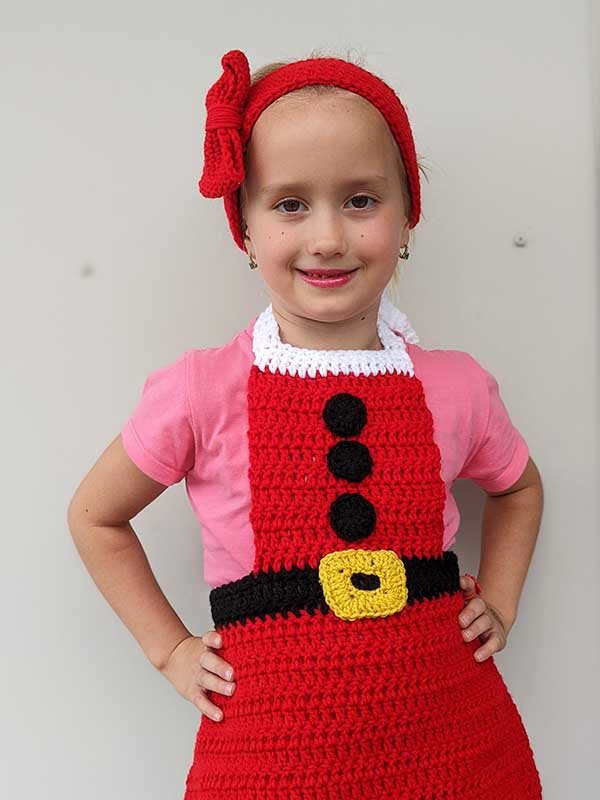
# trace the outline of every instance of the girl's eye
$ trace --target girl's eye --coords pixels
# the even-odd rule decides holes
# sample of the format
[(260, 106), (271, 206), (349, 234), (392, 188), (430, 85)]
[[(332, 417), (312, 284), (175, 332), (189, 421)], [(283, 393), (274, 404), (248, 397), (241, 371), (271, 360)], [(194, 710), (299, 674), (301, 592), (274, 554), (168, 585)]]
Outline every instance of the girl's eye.
[[(361, 200), (371, 200), (375, 205), (378, 201), (376, 199), (364, 194), (362, 195), (358, 194), (360, 195), (356, 195), (350, 200), (353, 201), (357, 198), (361, 198)], [(360, 205), (359, 208), (368, 208), (368, 206), (362, 205)]]
[[(305, 205), (300, 201), (292, 199), (286, 199), (277, 204), (274, 208), (276, 209), (282, 206), (292, 204), (298, 204)], [(349, 202), (351, 202), (359, 198), (362, 200), (371, 200), (375, 204), (379, 202), (378, 200), (367, 195), (361, 194), (352, 197)], [(289, 215), (294, 213), (299, 209), (295, 208), (291, 208), (293, 209), (284, 212), (283, 211), (284, 215)], [(357, 209), (373, 208), (365, 205), (360, 205)]]

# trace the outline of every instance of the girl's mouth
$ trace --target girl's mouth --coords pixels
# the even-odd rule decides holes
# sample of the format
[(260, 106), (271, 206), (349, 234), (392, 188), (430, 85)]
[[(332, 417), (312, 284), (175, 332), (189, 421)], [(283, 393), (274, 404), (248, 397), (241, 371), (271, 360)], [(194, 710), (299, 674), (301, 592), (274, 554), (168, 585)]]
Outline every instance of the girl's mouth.
[(349, 282), (358, 269), (347, 271), (338, 271), (334, 270), (321, 272), (315, 271), (307, 272), (299, 269), (297, 270), (304, 281), (309, 284), (318, 287), (331, 288), (339, 286)]

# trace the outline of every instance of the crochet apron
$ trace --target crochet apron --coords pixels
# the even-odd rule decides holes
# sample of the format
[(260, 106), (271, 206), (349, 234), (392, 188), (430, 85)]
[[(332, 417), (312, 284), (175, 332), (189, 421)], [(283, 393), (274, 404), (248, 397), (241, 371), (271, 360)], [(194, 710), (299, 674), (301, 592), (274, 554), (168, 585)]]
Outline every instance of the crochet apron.
[(399, 800), (524, 800), (542, 798), (540, 781), (523, 722), (492, 657), (479, 664), (473, 656), (481, 641), (464, 642), (457, 616), (465, 605), (456, 553), (442, 550), (445, 491), (431, 413), (403, 340), (389, 324), (395, 308), (383, 302), (377, 325), (383, 351), (318, 351), (292, 347), (279, 341), (271, 306), (256, 319), (253, 337), (255, 357), (247, 382), (250, 515), (256, 552), (252, 573), (210, 591), (212, 620), (224, 643), (217, 653), (233, 665), (236, 688), (232, 697), (208, 690), (208, 697), (223, 710), (222, 722), (201, 717), (184, 800), (318, 800), (346, 798), (393, 798)]

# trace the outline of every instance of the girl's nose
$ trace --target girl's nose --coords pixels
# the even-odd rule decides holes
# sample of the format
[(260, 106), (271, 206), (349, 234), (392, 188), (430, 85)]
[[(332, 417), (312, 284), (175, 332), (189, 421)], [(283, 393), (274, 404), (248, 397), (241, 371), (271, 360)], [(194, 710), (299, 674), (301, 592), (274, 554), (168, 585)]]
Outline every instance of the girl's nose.
[(343, 223), (336, 212), (332, 211), (314, 212), (310, 224), (310, 228), (308, 233), (309, 251), (312, 255), (320, 255), (326, 258), (345, 254), (347, 250), (346, 236)]

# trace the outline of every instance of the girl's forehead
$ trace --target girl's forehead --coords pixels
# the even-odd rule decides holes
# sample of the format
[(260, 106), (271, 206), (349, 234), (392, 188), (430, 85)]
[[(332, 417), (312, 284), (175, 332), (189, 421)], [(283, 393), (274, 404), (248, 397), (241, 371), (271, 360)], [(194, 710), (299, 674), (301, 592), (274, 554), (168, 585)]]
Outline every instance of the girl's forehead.
[(288, 102), (280, 105), (276, 103), (269, 106), (260, 114), (254, 125), (247, 146), (264, 144), (274, 149), (280, 146), (288, 147), (296, 143), (313, 142), (325, 143), (329, 141), (333, 143), (340, 140), (359, 143), (363, 140), (371, 141), (377, 146), (381, 146), (381, 139), (386, 137), (394, 143), (393, 136), (385, 119), (378, 109), (363, 98), (348, 92), (345, 97), (339, 97), (326, 95), (313, 98), (279, 98)]
[(281, 125), (288, 121), (296, 121), (300, 119), (337, 116), (352, 117), (362, 121), (366, 124), (381, 120), (386, 124), (384, 118), (376, 107), (361, 95), (333, 86), (333, 91), (328, 91), (322, 94), (314, 93), (305, 94), (293, 92), (279, 97), (262, 111), (255, 124), (254, 129), (261, 123), (261, 127)]
[(329, 172), (350, 171), (384, 174), (393, 169), (397, 146), (385, 119), (375, 107), (360, 97), (375, 113), (366, 112), (365, 106), (345, 97), (341, 99), (325, 95), (315, 98), (318, 102), (299, 102), (298, 97), (286, 107), (269, 106), (259, 117), (254, 126), (247, 148), (247, 165), (249, 173), (254, 174), (258, 181), (270, 181), (273, 174), (289, 167), (294, 173), (313, 170)]

